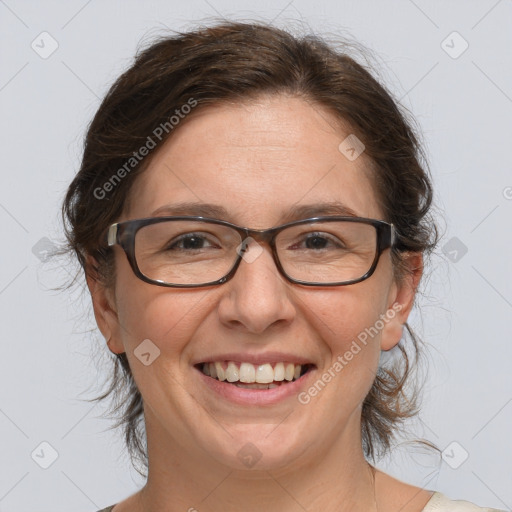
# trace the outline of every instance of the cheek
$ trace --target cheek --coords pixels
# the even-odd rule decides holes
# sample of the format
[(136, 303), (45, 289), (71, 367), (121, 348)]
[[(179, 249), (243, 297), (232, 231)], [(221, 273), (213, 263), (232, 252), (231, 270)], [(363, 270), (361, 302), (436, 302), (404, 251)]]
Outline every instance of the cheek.
[(386, 295), (382, 289), (378, 289), (374, 286), (365, 286), (366, 283), (373, 284), (368, 280), (346, 288), (334, 290), (321, 291), (308, 301), (305, 296), (303, 300), (308, 305), (308, 309), (318, 318), (317, 324), (331, 348), (344, 351), (352, 340), (357, 339), (360, 334), (365, 332), (378, 322), (381, 314), (385, 313), (387, 308)]
[(123, 279), (118, 279), (116, 290), (118, 315), (121, 335), (125, 349), (133, 352), (143, 340), (149, 340), (156, 345), (161, 352), (169, 354), (181, 352), (197, 323), (201, 321), (199, 305), (206, 291), (168, 289), (144, 283), (134, 276), (125, 275)]
[(381, 330), (376, 325), (379, 319), (379, 315), (383, 312), (382, 308), (375, 304), (366, 304), (363, 309), (360, 302), (348, 304), (341, 301), (341, 304), (333, 303), (331, 307), (339, 306), (338, 313), (332, 312), (330, 322), (331, 329), (328, 340), (332, 358), (338, 360), (340, 356), (348, 363), (346, 370), (350, 371), (360, 367), (374, 368), (378, 360), (380, 352), (380, 336)]
[(182, 293), (174, 290), (169, 291), (164, 288), (160, 291), (156, 286), (147, 285), (152, 289), (143, 290), (132, 288), (119, 303), (119, 317), (123, 325), (121, 333), (123, 343), (133, 376), (146, 404), (157, 409), (163, 403), (168, 405), (176, 401), (169, 396), (169, 390), (174, 390), (171, 396), (178, 396), (182, 386), (178, 383), (184, 380), (184, 372), (188, 364), (187, 359), (190, 340), (204, 316), (204, 311), (201, 315), (199, 305), (204, 292)]
[(345, 400), (362, 401), (373, 383), (379, 363), (381, 350), (380, 343), (382, 330), (385, 324), (381, 318), (387, 312), (386, 293), (368, 280), (353, 287), (331, 292), (321, 292), (323, 297), (307, 303), (310, 311), (309, 319), (315, 323), (314, 328), (320, 335), (324, 343), (325, 359), (322, 370), (326, 381), (336, 381), (337, 385), (330, 388), (343, 395)]

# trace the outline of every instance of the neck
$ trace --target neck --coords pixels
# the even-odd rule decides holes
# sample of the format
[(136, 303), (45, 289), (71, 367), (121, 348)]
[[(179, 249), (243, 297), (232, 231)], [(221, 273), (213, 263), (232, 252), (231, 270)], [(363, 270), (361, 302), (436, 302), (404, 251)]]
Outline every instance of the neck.
[(168, 432), (162, 432), (160, 425), (146, 419), (149, 467), (147, 485), (139, 492), (140, 511), (149, 512), (201, 511), (222, 512), (229, 510), (243, 510), (247, 512), (273, 512), (315, 510), (326, 512), (376, 512), (374, 470), (365, 460), (361, 448), (359, 424), (356, 420), (352, 428), (348, 427), (333, 443), (326, 442), (327, 449), (323, 453), (307, 454), (307, 449), (295, 459), (292, 464), (278, 468), (237, 470), (220, 463), (210, 455), (201, 451), (193, 444), (182, 443), (170, 437)]

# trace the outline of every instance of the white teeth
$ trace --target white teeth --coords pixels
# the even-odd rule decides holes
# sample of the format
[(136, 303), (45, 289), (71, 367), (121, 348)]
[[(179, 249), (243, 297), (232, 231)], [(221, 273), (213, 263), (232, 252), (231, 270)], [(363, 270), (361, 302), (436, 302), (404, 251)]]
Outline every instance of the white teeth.
[(252, 383), (257, 382), (256, 377), (256, 370), (253, 364), (247, 363), (241, 363), (239, 372), (240, 376), (239, 378), (240, 382), (247, 383)]
[(254, 383), (246, 384), (242, 383), (235, 383), (234, 385), (241, 388), (250, 389), (271, 389), (279, 386), (275, 385), (277, 384), (271, 383), (266, 384)]
[[(270, 383), (274, 381), (274, 371), (271, 365), (267, 363), (268, 364), (259, 365), (256, 370), (255, 381), (259, 383)], [(300, 366), (297, 367), (300, 369)]]
[(271, 383), (275, 387), (274, 382), (289, 381), (298, 379), (301, 375), (303, 367), (292, 363), (277, 362), (274, 367), (269, 363), (262, 364), (256, 366), (250, 363), (243, 362), (239, 365), (233, 361), (229, 361), (226, 368), (224, 370), (224, 362), (217, 362), (203, 363), (202, 370), (204, 374), (221, 381), (227, 381), (231, 383), (241, 383), (250, 384), (255, 383), (263, 385), (263, 389), (268, 389)]
[(295, 371), (295, 366), (291, 363), (290, 363), (286, 365), (285, 370), (285, 379), (288, 381), (294, 380), (293, 379)]
[(236, 364), (235, 363), (230, 361), (228, 364), (225, 374), (226, 376), (226, 380), (229, 382), (235, 382), (239, 380), (239, 370)]
[(222, 381), (226, 380), (226, 375), (221, 363), (220, 362), (216, 362), (215, 364), (215, 368), (218, 380)]
[(280, 362), (275, 365), (274, 372), (274, 381), (283, 381), (285, 376), (285, 372), (284, 363)]

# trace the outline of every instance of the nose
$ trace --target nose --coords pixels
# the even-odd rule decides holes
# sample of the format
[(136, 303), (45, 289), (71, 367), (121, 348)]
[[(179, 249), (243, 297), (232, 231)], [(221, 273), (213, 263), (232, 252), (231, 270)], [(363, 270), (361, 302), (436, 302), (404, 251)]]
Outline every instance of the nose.
[(218, 312), (221, 322), (228, 327), (238, 329), (255, 334), (259, 334), (272, 327), (289, 324), (293, 319), (296, 313), (295, 307), (290, 300), (290, 285), (278, 271), (270, 250), (252, 240), (249, 244), (242, 260), (233, 278), (222, 286), (224, 293), (219, 303)]

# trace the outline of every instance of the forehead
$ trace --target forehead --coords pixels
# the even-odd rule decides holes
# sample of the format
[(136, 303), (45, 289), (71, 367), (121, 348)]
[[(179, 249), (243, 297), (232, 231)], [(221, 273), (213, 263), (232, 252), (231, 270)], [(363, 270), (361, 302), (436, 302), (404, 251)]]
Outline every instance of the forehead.
[(381, 218), (376, 195), (371, 178), (370, 163), (364, 152), (357, 159), (349, 159), (346, 152), (340, 151), (340, 145), (350, 134), (350, 129), (344, 126), (325, 108), (298, 98), (282, 96), (269, 96), (241, 104), (221, 104), (204, 108), (196, 112), (178, 126), (172, 136), (156, 153), (148, 167), (134, 182), (123, 218), (140, 218), (165, 213), (164, 207), (184, 203), (205, 203), (217, 205), (224, 211), (222, 217), (233, 222), (256, 228), (265, 228), (289, 219), (289, 212), (308, 205), (326, 203), (343, 205), (360, 217)]

